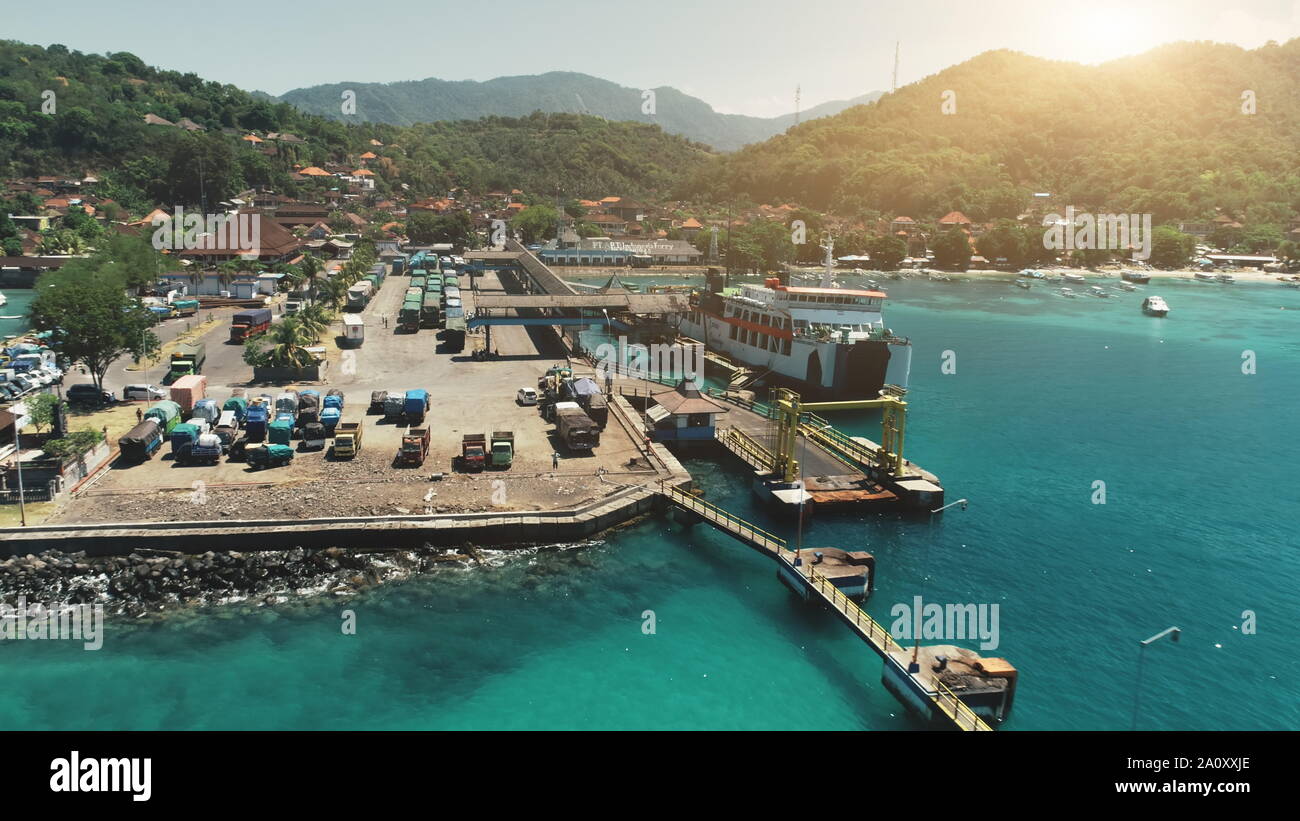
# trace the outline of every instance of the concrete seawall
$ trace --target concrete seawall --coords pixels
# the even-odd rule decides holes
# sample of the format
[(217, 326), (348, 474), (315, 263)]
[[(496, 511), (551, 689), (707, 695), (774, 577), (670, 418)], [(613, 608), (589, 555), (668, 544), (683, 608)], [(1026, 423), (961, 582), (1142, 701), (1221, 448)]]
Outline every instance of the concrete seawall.
[(577, 541), (624, 523), (655, 509), (659, 495), (655, 490), (640, 487), (621, 490), (581, 508), (550, 511), (329, 518), (297, 520), (263, 520), (115, 523), (69, 526), (41, 526), (0, 530), (0, 558), (57, 549), (66, 552), (84, 551), (89, 555), (124, 555), (141, 547), (196, 553), (227, 550), (279, 550), (297, 546), (313, 548), (335, 546), (361, 549), (418, 547), (422, 545), (455, 546), (470, 542), (477, 545), (496, 545)]

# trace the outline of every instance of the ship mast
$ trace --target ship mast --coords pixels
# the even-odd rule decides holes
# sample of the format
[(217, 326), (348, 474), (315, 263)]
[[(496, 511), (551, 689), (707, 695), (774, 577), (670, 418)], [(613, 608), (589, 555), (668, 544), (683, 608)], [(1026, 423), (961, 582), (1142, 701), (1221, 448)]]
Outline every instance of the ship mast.
[(833, 252), (834, 245), (833, 236), (827, 233), (820, 246), (826, 251), (825, 262), (825, 269), (822, 278), (821, 287), (826, 288), (831, 288), (833, 281), (833, 267), (834, 263)]

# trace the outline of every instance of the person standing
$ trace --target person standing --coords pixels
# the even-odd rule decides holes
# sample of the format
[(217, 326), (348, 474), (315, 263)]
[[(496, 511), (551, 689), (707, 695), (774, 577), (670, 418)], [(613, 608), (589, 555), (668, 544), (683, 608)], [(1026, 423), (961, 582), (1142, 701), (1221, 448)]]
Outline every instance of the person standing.
[(552, 456), (553, 466), (553, 470), (558, 468), (558, 463), (560, 454), (557, 452), (553, 452)]
[(141, 408), (137, 406), (136, 411), (137, 423), (142, 422), (143, 416), (143, 412)]

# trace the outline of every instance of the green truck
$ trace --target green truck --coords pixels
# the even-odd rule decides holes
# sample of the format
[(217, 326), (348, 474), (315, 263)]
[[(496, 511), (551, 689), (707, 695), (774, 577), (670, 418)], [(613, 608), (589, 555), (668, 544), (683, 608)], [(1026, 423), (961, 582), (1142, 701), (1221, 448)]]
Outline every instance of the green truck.
[(174, 300), (171, 305), (174, 316), (193, 316), (198, 312), (200, 305), (198, 299), (192, 300)]
[(422, 291), (424, 290), (427, 284), (427, 278), (422, 276), (413, 276), (410, 281), (409, 288), (418, 288)]
[(173, 382), (183, 376), (200, 373), (206, 358), (205, 344), (201, 343), (194, 344), (183, 343), (171, 355), (170, 359), (169, 382)]
[(403, 304), (399, 312), (398, 321), (401, 328), (406, 331), (411, 333), (418, 332), (421, 320), (422, 308), (422, 303), (420, 299), (408, 299)]
[(508, 469), (512, 464), (514, 452), (514, 436), (512, 431), (494, 431), (491, 436), (489, 457), (491, 466), (495, 468)]
[(440, 317), (440, 298), (438, 294), (434, 293), (426, 293), (423, 299), (421, 313), (421, 326), (427, 328), (438, 328)]

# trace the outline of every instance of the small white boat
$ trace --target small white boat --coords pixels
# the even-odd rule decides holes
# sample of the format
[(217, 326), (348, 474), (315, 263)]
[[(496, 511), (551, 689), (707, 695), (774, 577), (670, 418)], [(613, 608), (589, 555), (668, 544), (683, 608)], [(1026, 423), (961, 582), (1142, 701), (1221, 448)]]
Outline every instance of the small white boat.
[(1062, 296), (1068, 298), (1075, 298), (1079, 295), (1069, 288), (1062, 288), (1057, 292)]
[(1089, 289), (1091, 294), (1099, 298), (1110, 298), (1111, 294), (1099, 286), (1094, 286)]
[(1142, 311), (1149, 316), (1164, 317), (1169, 313), (1169, 307), (1163, 299), (1159, 296), (1149, 296), (1142, 302)]
[(1082, 275), (1070, 273), (1062, 273), (1062, 280), (1069, 283), (1080, 284), (1086, 283), (1086, 278)]
[(7, 304), (7, 297), (2, 293), (0, 293), (0, 306), (3, 306)]
[(1215, 281), (1216, 275), (1206, 272), (1195, 272), (1194, 278), (1201, 281)]
[(1235, 279), (1231, 274), (1225, 273), (1221, 273), (1216, 278), (1218, 282), (1225, 284), (1235, 284)]
[(1026, 290), (1030, 289), (1031, 285), (1028, 281), (1021, 279), (1017, 279), (1013, 282), (1016, 286)]
[(1121, 290), (1131, 292), (1138, 290), (1136, 286), (1130, 282), (1124, 281), (1126, 282), (1121, 282), (1119, 286)]

